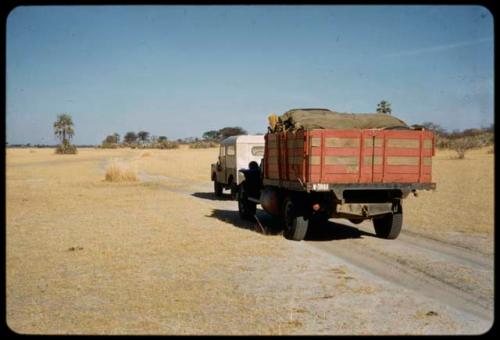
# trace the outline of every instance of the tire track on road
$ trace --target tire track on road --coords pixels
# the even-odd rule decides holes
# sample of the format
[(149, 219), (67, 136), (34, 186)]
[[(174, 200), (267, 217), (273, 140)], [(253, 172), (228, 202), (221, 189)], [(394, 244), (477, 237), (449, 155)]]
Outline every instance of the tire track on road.
[[(409, 261), (399, 261), (395, 257), (387, 255), (380, 244), (372, 245), (366, 237), (367, 242), (351, 242), (344, 240), (337, 242), (307, 242), (310, 246), (332, 255), (339, 257), (359, 268), (372, 274), (382, 279), (401, 286), (460, 310), (489, 321), (493, 321), (493, 297), (481, 295), (466, 289), (455, 283), (442, 279), (438, 273), (432, 272), (431, 267), (424, 266), (420, 267)], [(400, 239), (395, 240), (380, 240), (384, 242), (399, 242), (398, 246), (402, 248), (409, 247), (420, 251), (424, 259), (430, 255), (438, 261), (458, 262), (471, 264), (475, 261), (463, 261), (463, 256), (455, 258), (447, 252), (441, 253), (434, 249), (431, 255), (426, 247), (419, 247), (407, 241), (407, 238)], [(400, 256), (404, 259), (407, 254), (399, 252)], [(493, 279), (493, 271), (491, 267), (490, 272)], [(474, 272), (474, 268), (469, 267)]]
[[(423, 260), (431, 258), (440, 263), (444, 262), (461, 265), (470, 269), (473, 273), (479, 270), (485, 272), (493, 277), (493, 259), (459, 246), (426, 237), (417, 233), (403, 231), (398, 240), (384, 240), (374, 237), (364, 237), (360, 239), (345, 239), (321, 241), (303, 241), (310, 247), (342, 259), (359, 269), (373, 275), (378, 278), (411, 290), (425, 296), (443, 303), (453, 308), (475, 316), (487, 321), (493, 321), (493, 296), (486, 296), (469, 291), (461, 286), (445, 280), (428, 269), (432, 267), (419, 267), (409, 262), (399, 261), (393, 256), (388, 255), (385, 251), (390, 248), (403, 259), (407, 256), (405, 249), (421, 254)], [(195, 183), (176, 178), (175, 179), (159, 176), (152, 176), (142, 173), (143, 180), (162, 180), (174, 182), (183, 186), (173, 187), (160, 183), (163, 189), (189, 196), (193, 199), (205, 199), (198, 197), (194, 193), (212, 194), (212, 188), (209, 184), (199, 182)], [(230, 200), (218, 200), (210, 198), (210, 204), (218, 209), (237, 210), (237, 202)], [(350, 222), (342, 220), (341, 226), (358, 230), (366, 235), (373, 234), (366, 232), (372, 227), (365, 223), (351, 227)], [(273, 223), (271, 219), (259, 214), (264, 225)], [(335, 226), (332, 227), (331, 233), (335, 233)]]

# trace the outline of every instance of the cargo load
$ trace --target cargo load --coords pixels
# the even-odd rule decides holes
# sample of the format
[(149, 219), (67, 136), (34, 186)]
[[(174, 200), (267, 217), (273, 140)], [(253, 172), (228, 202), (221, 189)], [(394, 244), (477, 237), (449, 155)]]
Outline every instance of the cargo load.
[(379, 113), (342, 113), (333, 111), (326, 109), (292, 109), (280, 116), (270, 117), (270, 123), (269, 132), (295, 131), (301, 129), (309, 130), (314, 129), (333, 129), (337, 130), (348, 129), (408, 128), (408, 125), (403, 121), (391, 115)]

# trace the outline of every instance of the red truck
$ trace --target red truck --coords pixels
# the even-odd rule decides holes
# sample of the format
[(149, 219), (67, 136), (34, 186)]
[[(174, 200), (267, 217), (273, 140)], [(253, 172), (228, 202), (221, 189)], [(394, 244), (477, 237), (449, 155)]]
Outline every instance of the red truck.
[(432, 157), (435, 153), (435, 144), (433, 132), (426, 130), (399, 126), (394, 128), (356, 129), (301, 129), (294, 131), (268, 132), (265, 136), (264, 157), (260, 168), (241, 170), (245, 175), (245, 179), (240, 188), (238, 195), (239, 214), (243, 218), (253, 218), (256, 212), (256, 205), (260, 204), (265, 211), (273, 215), (280, 216), (284, 236), (289, 239), (298, 241), (304, 239), (309, 226), (315, 221), (331, 218), (346, 218), (356, 224), (368, 219), (372, 219), (377, 237), (395, 239), (400, 234), (403, 218), (402, 200), (413, 192), (416, 196), (416, 190), (432, 190), (436, 188), (436, 184), (432, 182)]

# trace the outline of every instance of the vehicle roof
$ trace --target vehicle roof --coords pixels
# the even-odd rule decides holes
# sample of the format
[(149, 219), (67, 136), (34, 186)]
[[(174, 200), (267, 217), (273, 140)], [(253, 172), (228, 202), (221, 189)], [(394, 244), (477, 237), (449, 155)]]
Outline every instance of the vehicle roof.
[(224, 144), (225, 145), (229, 144), (244, 143), (263, 143), (265, 142), (264, 135), (239, 135), (237, 136), (231, 136), (221, 141), (220, 144)]

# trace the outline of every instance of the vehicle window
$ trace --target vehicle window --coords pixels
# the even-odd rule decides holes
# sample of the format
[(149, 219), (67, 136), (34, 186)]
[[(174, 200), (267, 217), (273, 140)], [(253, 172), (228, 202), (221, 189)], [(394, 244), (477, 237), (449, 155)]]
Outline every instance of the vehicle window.
[(235, 149), (234, 145), (230, 145), (228, 146), (227, 147), (227, 155), (230, 156), (235, 155)]
[(264, 146), (255, 146), (251, 148), (251, 154), (254, 156), (263, 156), (264, 154)]
[(225, 148), (226, 147), (222, 146), (220, 148), (220, 156), (225, 156)]

